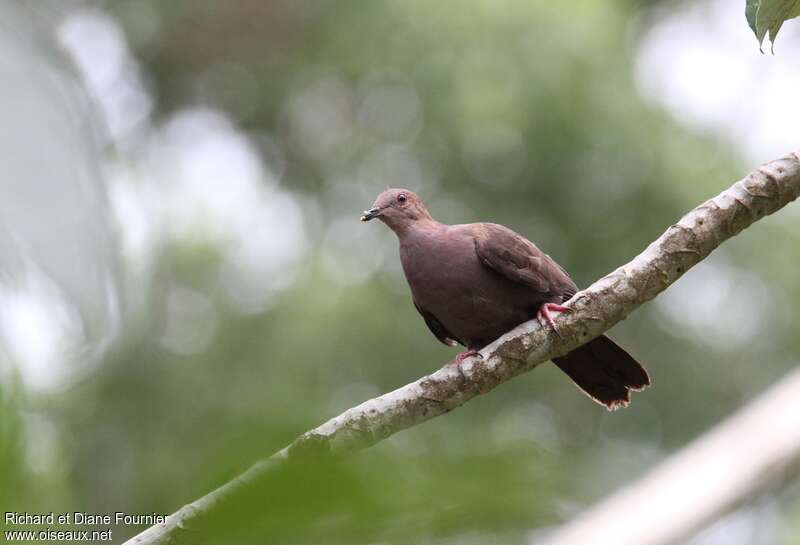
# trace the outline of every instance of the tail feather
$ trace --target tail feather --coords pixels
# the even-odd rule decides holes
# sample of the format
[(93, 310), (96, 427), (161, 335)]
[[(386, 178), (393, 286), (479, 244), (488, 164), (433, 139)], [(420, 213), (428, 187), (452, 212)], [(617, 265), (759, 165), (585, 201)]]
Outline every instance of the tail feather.
[(630, 391), (640, 391), (650, 386), (650, 379), (645, 368), (624, 350), (606, 336), (601, 336), (561, 357), (553, 359), (554, 363), (563, 371), (591, 398), (611, 410), (627, 406), (630, 401)]

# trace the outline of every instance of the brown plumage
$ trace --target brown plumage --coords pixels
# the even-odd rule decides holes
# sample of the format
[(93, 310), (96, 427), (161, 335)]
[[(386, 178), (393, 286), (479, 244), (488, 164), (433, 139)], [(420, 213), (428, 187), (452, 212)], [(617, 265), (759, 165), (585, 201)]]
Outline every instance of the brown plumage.
[[(548, 310), (556, 309), (576, 293), (577, 287), (563, 268), (528, 240), (502, 225), (487, 223), (445, 225), (434, 220), (417, 195), (406, 189), (386, 189), (362, 217), (363, 222), (377, 217), (393, 230), (399, 238), (401, 263), (410, 288), (415, 306), (434, 335), (450, 347), (460, 343), (470, 349), (463, 354), (472, 354), (523, 322), (533, 319), (539, 313), (550, 322)], [(627, 406), (630, 390), (641, 390), (651, 383), (644, 368), (626, 352), (607, 337), (601, 336), (562, 357), (553, 360), (586, 394), (610, 409)]]

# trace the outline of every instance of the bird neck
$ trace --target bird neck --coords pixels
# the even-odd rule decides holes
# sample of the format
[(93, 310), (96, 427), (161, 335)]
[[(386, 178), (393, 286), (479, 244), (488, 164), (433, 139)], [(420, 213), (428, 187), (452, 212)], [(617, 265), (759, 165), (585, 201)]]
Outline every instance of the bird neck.
[(415, 234), (431, 232), (443, 227), (443, 225), (435, 220), (427, 213), (423, 216), (418, 218), (413, 221), (403, 222), (391, 227), (400, 238), (416, 235)]

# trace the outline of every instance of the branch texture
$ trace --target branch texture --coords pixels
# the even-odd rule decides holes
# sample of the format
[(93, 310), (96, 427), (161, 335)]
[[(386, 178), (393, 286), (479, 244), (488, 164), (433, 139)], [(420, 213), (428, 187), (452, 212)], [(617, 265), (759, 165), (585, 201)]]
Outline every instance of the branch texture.
[(305, 433), (268, 460), (262, 460), (236, 479), (171, 515), (164, 524), (153, 526), (126, 543), (131, 544), (168, 544), (174, 532), (214, 506), (221, 499), (256, 479), (276, 461), (289, 459), (309, 450), (342, 454), (368, 447), (404, 429), (445, 413), (552, 358), (561, 356), (605, 332), (642, 304), (654, 298), (722, 243), (758, 220), (773, 213), (800, 196), (800, 155), (792, 154), (761, 167), (725, 191), (689, 212), (634, 259), (576, 294), (566, 305), (575, 312), (558, 316), (560, 337), (550, 329), (542, 329), (535, 320), (522, 324), (480, 351), (482, 358), (472, 357), (459, 366), (448, 366), (396, 390), (353, 407), (318, 427)]

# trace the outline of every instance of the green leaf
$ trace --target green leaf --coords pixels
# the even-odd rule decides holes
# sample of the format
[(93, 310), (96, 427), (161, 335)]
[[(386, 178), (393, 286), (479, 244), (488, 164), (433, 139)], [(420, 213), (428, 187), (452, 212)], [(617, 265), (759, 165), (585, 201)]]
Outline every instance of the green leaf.
[(753, 30), (760, 46), (768, 33), (774, 51), (774, 43), (778, 33), (784, 22), (790, 19), (800, 16), (800, 0), (746, 0), (746, 5), (745, 14), (749, 25)]
[(749, 26), (757, 36), (756, 18), (756, 14), (758, 7), (760, 3), (760, 0), (746, 0), (746, 6), (745, 13)]

